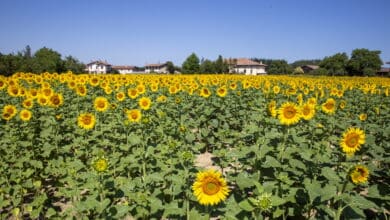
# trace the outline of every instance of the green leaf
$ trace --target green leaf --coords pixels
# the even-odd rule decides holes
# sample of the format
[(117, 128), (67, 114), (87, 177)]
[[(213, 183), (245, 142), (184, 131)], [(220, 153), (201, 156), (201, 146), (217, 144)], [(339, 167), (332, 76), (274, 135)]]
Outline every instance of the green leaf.
[(246, 211), (250, 212), (254, 210), (256, 208), (248, 201), (250, 200), (246, 199), (242, 201), (238, 204), (240, 208), (241, 208)]
[(246, 188), (248, 188), (254, 186), (255, 183), (254, 183), (253, 179), (249, 177), (243, 172), (241, 172), (236, 178), (236, 182), (240, 189), (243, 190)]
[(263, 167), (271, 167), (275, 168), (277, 167), (281, 167), (281, 163), (274, 158), (275, 157), (269, 156), (267, 154), (266, 159), (265, 163), (264, 161)]
[(340, 178), (334, 170), (329, 167), (323, 167), (321, 171), (322, 175), (330, 181), (333, 182), (339, 182), (340, 180)]
[(277, 196), (271, 196), (272, 207), (273, 206), (279, 206), (287, 202), (283, 199)]
[(142, 140), (140, 139), (142, 138), (138, 137), (140, 136), (133, 133), (132, 133), (128, 135), (128, 141), (130, 146), (134, 146), (140, 144)]

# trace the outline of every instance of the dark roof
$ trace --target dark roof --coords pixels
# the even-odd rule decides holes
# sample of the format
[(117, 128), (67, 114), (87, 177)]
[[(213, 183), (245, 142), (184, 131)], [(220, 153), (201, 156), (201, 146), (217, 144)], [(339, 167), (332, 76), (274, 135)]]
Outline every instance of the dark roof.
[(386, 72), (390, 72), (390, 68), (383, 68), (383, 67), (377, 72), (384, 72), (382, 73)]
[(307, 68), (313, 70), (317, 69), (320, 67), (317, 65), (304, 65), (300, 67), (303, 68)]

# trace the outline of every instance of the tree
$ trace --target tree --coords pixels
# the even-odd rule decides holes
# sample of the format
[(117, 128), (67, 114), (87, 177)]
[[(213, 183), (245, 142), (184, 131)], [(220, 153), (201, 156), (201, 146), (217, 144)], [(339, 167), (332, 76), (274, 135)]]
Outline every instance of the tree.
[(77, 59), (71, 56), (67, 56), (63, 62), (64, 66), (64, 70), (67, 71), (72, 71), (74, 73), (83, 73), (85, 70), (85, 65), (82, 63)]
[(216, 63), (213, 62), (207, 59), (203, 61), (202, 62), (200, 65), (200, 71), (198, 72), (202, 73), (206, 73), (210, 74), (212, 73), (216, 73)]
[(175, 67), (173, 63), (174, 62), (169, 61), (167, 62), (166, 63), (167, 67), (167, 71), (171, 74), (173, 74), (175, 71)]
[(63, 72), (64, 69), (62, 60), (61, 59), (61, 54), (51, 49), (44, 47), (40, 49), (34, 54), (32, 67), (32, 71), (36, 73), (49, 72), (56, 72), (58, 73)]
[(288, 64), (286, 60), (273, 60), (270, 62), (268, 62), (267, 67), (267, 73), (270, 74), (291, 74), (293, 71), (289, 64)]
[(21, 57), (17, 56), (13, 54), (9, 54), (5, 55), (0, 54), (0, 74), (2, 75), (9, 76), (15, 73), (16, 72), (20, 71), (21, 61)]
[(182, 71), (183, 73), (187, 73), (191, 74), (198, 73), (200, 69), (199, 60), (199, 59), (195, 53), (193, 53), (188, 57), (187, 58), (182, 65)]
[(335, 75), (339, 75), (341, 76), (346, 74), (347, 72), (348, 57), (346, 53), (338, 53), (334, 55), (329, 57), (325, 57), (319, 65), (322, 68), (326, 69), (328, 73), (328, 75), (334, 76)]
[(347, 65), (348, 74), (351, 75), (356, 75), (360, 76), (367, 75), (373, 75), (380, 69), (383, 64), (382, 60), (381, 60), (379, 54), (380, 56), (381, 51), (375, 51), (377, 50), (372, 51), (362, 48), (364, 49), (356, 49), (352, 51), (352, 54), (350, 59)]
[(224, 61), (222, 56), (220, 54), (215, 62), (214, 67), (215, 65), (215, 72), (219, 74), (226, 73), (230, 72), (229, 71), (227, 62)]

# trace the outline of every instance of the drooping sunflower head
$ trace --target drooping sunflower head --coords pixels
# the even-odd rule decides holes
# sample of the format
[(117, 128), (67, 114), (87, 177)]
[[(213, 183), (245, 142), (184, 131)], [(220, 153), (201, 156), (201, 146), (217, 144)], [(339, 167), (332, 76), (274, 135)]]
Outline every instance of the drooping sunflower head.
[(285, 102), (287, 103), (282, 104), (278, 111), (279, 117), (281, 124), (288, 125), (292, 125), (298, 123), (301, 117), (301, 113), (299, 108), (295, 103), (289, 102)]
[(25, 122), (30, 120), (32, 116), (32, 115), (31, 111), (27, 110), (28, 109), (24, 109), (20, 111), (20, 118), (22, 121), (26, 121)]
[(139, 105), (141, 109), (145, 110), (149, 110), (151, 105), (151, 99), (147, 97), (142, 97), (139, 101)]
[(205, 205), (215, 205), (225, 200), (230, 190), (228, 188), (226, 181), (222, 176), (222, 175), (219, 171), (211, 170), (205, 170), (207, 171), (198, 172), (196, 179), (192, 186), (193, 192), (197, 199), (200, 204)]
[(157, 102), (166, 102), (167, 98), (165, 95), (162, 95), (157, 98)]
[(80, 114), (78, 118), (78, 126), (84, 129), (88, 130), (92, 129), (95, 125), (96, 121), (96, 119), (94, 115), (90, 113), (82, 113), (84, 114)]
[(302, 118), (305, 120), (309, 120), (313, 118), (315, 114), (315, 106), (310, 104), (311, 103), (308, 103), (304, 104), (301, 108)]
[(344, 131), (343, 136), (340, 142), (340, 145), (342, 149), (342, 151), (348, 154), (353, 154), (360, 149), (361, 145), (365, 143), (365, 135), (364, 131), (358, 128), (350, 128), (345, 132)]
[(268, 112), (271, 116), (275, 118), (277, 115), (277, 109), (276, 102), (277, 101), (273, 100), (268, 104)]
[(362, 165), (358, 165), (354, 166), (350, 173), (350, 176), (353, 183), (358, 184), (364, 183), (367, 182), (369, 176), (369, 172), (368, 168)]
[(98, 111), (103, 112), (107, 110), (109, 106), (109, 104), (108, 100), (104, 97), (98, 97), (96, 98), (95, 99), (94, 104), (94, 108)]
[(126, 111), (126, 113), (127, 117), (130, 122), (139, 122), (141, 120), (142, 116), (141, 111), (137, 109), (134, 109)]
[(325, 113), (330, 114), (334, 114), (336, 110), (336, 101), (332, 98), (328, 98), (325, 103), (322, 104), (322, 109)]

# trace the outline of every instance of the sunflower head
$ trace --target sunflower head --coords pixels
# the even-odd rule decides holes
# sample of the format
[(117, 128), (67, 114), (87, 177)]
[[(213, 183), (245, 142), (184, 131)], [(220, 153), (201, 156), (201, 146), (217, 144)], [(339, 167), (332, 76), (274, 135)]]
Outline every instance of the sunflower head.
[(308, 103), (304, 104), (301, 108), (302, 118), (305, 120), (309, 120), (313, 118), (315, 114), (315, 106), (310, 104), (311, 103)]
[(226, 86), (222, 86), (218, 88), (217, 91), (217, 95), (221, 97), (225, 97), (227, 95), (227, 91)]
[(354, 166), (350, 173), (350, 176), (353, 183), (357, 184), (361, 184), (367, 182), (369, 176), (369, 172), (368, 168), (362, 165), (358, 165)]
[(94, 102), (94, 108), (98, 111), (103, 112), (107, 110), (109, 106), (109, 104), (108, 100), (104, 97), (97, 97)]
[(98, 173), (105, 172), (107, 169), (109, 164), (107, 159), (103, 156), (98, 158), (93, 161), (92, 166), (95, 170), (95, 171), (100, 172)]
[(149, 110), (151, 105), (151, 99), (147, 97), (142, 97), (139, 101), (139, 105), (141, 109), (145, 110)]
[(288, 125), (292, 125), (298, 123), (301, 117), (301, 113), (300, 110), (297, 105), (291, 102), (287, 102), (283, 104), (282, 105), (278, 110), (279, 118), (281, 124)]
[(345, 133), (344, 131), (343, 136), (340, 142), (340, 145), (342, 149), (342, 151), (348, 154), (353, 154), (360, 149), (361, 145), (363, 145), (365, 142), (365, 135), (364, 131), (358, 128), (349, 128)]
[(336, 110), (336, 101), (332, 98), (328, 98), (325, 103), (322, 104), (322, 109), (325, 113), (330, 114), (334, 114)]
[(119, 101), (123, 101), (126, 97), (124, 92), (120, 92), (116, 94), (116, 99)]
[(31, 111), (27, 110), (28, 109), (24, 109), (20, 111), (20, 119), (23, 121), (29, 121), (31, 119), (32, 115)]
[(209, 89), (205, 87), (204, 87), (200, 89), (200, 96), (205, 97), (203, 98), (208, 98), (211, 94), (211, 93)]
[(142, 116), (141, 111), (137, 109), (134, 109), (126, 111), (126, 113), (127, 117), (130, 122), (139, 122), (141, 120)]
[(227, 184), (225, 180), (221, 175), (223, 175), (219, 171), (211, 170), (205, 170), (207, 171), (199, 172), (197, 175), (196, 181), (193, 183), (192, 188), (194, 194), (197, 198), (198, 202), (203, 205), (215, 205), (225, 200), (229, 192)]
[(96, 120), (94, 115), (90, 113), (82, 113), (84, 114), (80, 114), (78, 118), (78, 126), (84, 129), (89, 130), (93, 128), (95, 126)]
[(2, 114), (2, 118), (8, 121), (12, 118), (17, 114), (17, 110), (15, 106), (13, 105), (8, 105), (4, 106)]
[(367, 114), (363, 113), (359, 115), (359, 120), (361, 121), (365, 121), (367, 118)]

